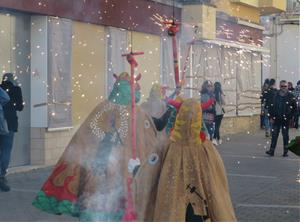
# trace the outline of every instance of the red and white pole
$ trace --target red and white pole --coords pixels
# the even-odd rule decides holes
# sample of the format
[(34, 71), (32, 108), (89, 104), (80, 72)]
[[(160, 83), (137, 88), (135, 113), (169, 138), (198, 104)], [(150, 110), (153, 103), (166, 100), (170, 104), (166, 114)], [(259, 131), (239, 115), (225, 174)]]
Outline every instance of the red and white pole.
[[(134, 57), (136, 55), (140, 55), (145, 54), (142, 52), (132, 52), (128, 54), (124, 54), (121, 56), (126, 56), (126, 58), (130, 65), (131, 69), (130, 77), (131, 95), (131, 109), (132, 113), (131, 118), (132, 140), (132, 157), (133, 159), (137, 159), (136, 150), (136, 122), (135, 91), (135, 81), (134, 70), (138, 65)], [(127, 198), (127, 205), (122, 219), (120, 220), (123, 222), (135, 222), (136, 220), (136, 213), (134, 207), (131, 185), (133, 180), (133, 177), (128, 177), (127, 182), (128, 195)]]

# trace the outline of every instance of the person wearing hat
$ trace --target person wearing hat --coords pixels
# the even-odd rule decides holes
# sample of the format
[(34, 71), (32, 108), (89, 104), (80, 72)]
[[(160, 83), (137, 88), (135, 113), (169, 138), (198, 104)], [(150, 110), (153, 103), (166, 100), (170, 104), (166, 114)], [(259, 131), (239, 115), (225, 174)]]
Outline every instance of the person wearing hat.
[(17, 111), (22, 111), (24, 107), (21, 88), (17, 85), (16, 76), (12, 73), (4, 73), (2, 81), (1, 88), (6, 91), (10, 98), (10, 101), (3, 106), (4, 114), (8, 127), (8, 134), (4, 135), (0, 135), (0, 190), (6, 192), (10, 190), (10, 188), (5, 177), (6, 175), (9, 164), (13, 145), (14, 135), (18, 130), (18, 122)]

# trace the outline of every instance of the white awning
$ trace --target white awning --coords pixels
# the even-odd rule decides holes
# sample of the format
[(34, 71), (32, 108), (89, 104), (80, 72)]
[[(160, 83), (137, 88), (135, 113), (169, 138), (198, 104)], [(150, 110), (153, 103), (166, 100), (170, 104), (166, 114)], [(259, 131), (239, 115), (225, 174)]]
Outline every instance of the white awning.
[(270, 54), (270, 49), (263, 47), (255, 45), (246, 44), (233, 41), (230, 41), (221, 39), (218, 39), (214, 40), (198, 40), (193, 42), (193, 44), (197, 44), (206, 43), (213, 44), (221, 46), (224, 46), (230, 48), (236, 48), (243, 49), (247, 51), (252, 51), (259, 52), (267, 54)]

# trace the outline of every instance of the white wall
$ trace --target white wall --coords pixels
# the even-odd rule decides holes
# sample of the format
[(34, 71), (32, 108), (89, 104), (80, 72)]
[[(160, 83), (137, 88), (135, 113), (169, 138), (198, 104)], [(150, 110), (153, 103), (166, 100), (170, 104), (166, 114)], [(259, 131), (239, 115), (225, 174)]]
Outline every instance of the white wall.
[[(273, 78), (277, 80), (277, 87), (280, 80), (284, 79), (292, 82), (294, 86), (298, 80), (300, 80), (300, 32), (299, 25), (286, 24), (282, 26), (277, 26), (277, 37), (275, 36), (266, 37), (264, 42), (264, 47), (269, 48), (271, 52), (270, 56), (266, 55), (264, 56), (263, 73), (263, 79), (268, 78)], [(270, 29), (276, 33), (276, 27), (274, 30)]]
[(278, 48), (278, 55), (277, 60), (278, 62), (277, 67), (278, 75), (279, 79), (284, 79), (288, 81), (291, 81), (295, 85), (298, 80), (300, 80), (300, 52), (299, 25), (284, 25), (282, 34), (278, 36), (277, 44)]

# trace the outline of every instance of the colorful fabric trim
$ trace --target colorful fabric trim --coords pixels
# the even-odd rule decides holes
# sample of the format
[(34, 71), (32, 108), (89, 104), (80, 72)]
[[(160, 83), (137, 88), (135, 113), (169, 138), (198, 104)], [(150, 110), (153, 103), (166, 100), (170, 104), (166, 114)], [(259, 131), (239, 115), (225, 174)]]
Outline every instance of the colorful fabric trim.
[(57, 164), (57, 165), (51, 175), (46, 181), (43, 186), (41, 191), (37, 195), (32, 204), (39, 209), (40, 209), (49, 213), (56, 214), (66, 214), (73, 215), (77, 213), (75, 209), (74, 204), (77, 200), (76, 189), (77, 191), (77, 179), (79, 175), (79, 167), (75, 165), (71, 165), (66, 162), (61, 162)]
[(79, 217), (80, 222), (103, 221), (112, 222), (116, 222), (120, 221), (123, 216), (123, 211), (108, 212), (106, 211), (95, 211), (88, 209), (81, 211), (75, 206), (75, 204), (67, 200), (64, 200), (60, 201), (53, 197), (46, 196), (46, 194), (42, 191), (40, 191), (37, 196), (33, 201), (33, 205), (39, 209), (45, 211), (45, 212), (58, 215), (63, 214), (72, 215), (70, 216)]
[(79, 174), (79, 166), (70, 164), (67, 162), (63, 161), (59, 163), (58, 163), (50, 177), (47, 179), (42, 188), (42, 191), (48, 196), (54, 196), (56, 199), (61, 200), (68, 200), (74, 203), (77, 199), (78, 180)]
[(46, 212), (53, 214), (66, 214), (74, 216), (76, 216), (78, 213), (75, 206), (71, 201), (67, 200), (59, 200), (54, 197), (48, 196), (42, 191), (39, 191), (36, 198), (34, 200), (32, 204), (37, 208)]

